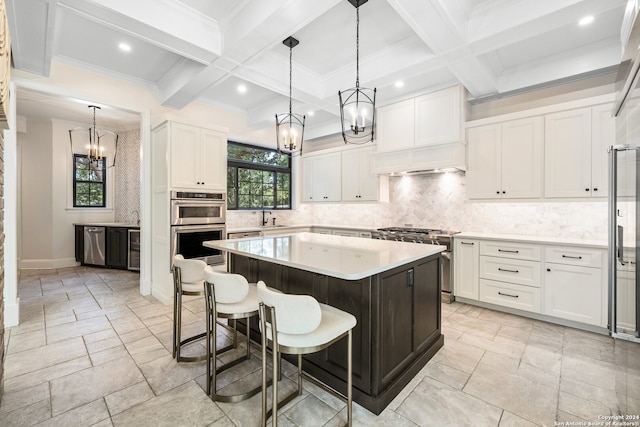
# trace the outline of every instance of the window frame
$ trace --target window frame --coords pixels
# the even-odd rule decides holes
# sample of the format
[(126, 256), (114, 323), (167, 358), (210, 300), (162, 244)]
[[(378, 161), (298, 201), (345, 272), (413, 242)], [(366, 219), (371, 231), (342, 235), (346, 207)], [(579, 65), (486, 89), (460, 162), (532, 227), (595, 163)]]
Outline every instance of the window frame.
[[(78, 180), (76, 177), (78, 163), (77, 158), (83, 158), (88, 159), (88, 155), (74, 153), (72, 177), (73, 208), (80, 209), (88, 208), (91, 209), (99, 209), (107, 207), (107, 157), (102, 158), (102, 181), (92, 181)], [(79, 205), (77, 202), (77, 183), (102, 184), (102, 204), (98, 205)]]
[[(233, 168), (235, 196), (235, 205), (230, 205), (228, 195), (227, 198), (227, 210), (261, 210), (265, 209), (274, 210), (292, 210), (293, 177), (292, 168), (292, 156), (288, 153), (278, 153), (279, 150), (252, 144), (228, 140), (227, 143), (227, 174), (229, 174), (229, 169)], [(274, 173), (273, 186), (273, 206), (259, 207), (239, 207), (239, 198), (238, 185), (239, 169), (244, 169), (270, 172)], [(288, 166), (270, 165), (243, 160), (231, 159), (228, 156), (228, 150), (229, 144), (243, 146), (273, 152), (288, 157)], [(278, 184), (277, 174), (287, 174), (289, 177), (288, 207), (277, 207)], [(227, 183), (227, 191), (229, 187), (229, 183)]]

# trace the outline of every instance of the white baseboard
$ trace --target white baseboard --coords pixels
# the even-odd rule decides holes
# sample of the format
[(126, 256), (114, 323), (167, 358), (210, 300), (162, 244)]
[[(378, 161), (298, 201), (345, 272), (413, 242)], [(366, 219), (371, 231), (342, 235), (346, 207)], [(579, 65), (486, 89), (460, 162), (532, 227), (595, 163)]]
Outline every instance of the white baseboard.
[(152, 290), (151, 295), (157, 299), (162, 303), (165, 305), (173, 304), (173, 294), (171, 293), (167, 295), (166, 293), (162, 292), (158, 289), (156, 288), (152, 288)]
[(17, 326), (19, 323), (19, 296), (16, 300), (15, 304), (7, 304), (7, 301), (5, 299), (4, 314), (4, 327), (8, 327)]
[(18, 264), (20, 269), (48, 269), (63, 268), (79, 266), (80, 264), (74, 260), (76, 258), (68, 258), (64, 259), (21, 259)]

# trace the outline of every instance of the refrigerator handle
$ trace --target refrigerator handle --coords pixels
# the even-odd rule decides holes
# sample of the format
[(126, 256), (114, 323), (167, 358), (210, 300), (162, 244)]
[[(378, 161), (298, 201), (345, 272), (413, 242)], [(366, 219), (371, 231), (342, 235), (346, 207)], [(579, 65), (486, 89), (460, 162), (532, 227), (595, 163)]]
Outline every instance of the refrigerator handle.
[(624, 229), (622, 225), (617, 225), (617, 243), (616, 254), (617, 258), (621, 265), (625, 265), (624, 256), (624, 247), (623, 243)]

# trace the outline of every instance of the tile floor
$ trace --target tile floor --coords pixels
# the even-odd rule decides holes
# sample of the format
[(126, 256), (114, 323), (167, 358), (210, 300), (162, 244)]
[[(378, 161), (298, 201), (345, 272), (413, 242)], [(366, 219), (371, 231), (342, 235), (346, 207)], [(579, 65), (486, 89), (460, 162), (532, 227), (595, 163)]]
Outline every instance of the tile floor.
[[(21, 325), (6, 330), (5, 391), (0, 408), (0, 426), (50, 425), (55, 426), (255, 426), (259, 424), (260, 394), (242, 403), (221, 404), (210, 401), (203, 390), (205, 364), (175, 364), (170, 353), (172, 307), (139, 294), (139, 277), (136, 273), (81, 267), (52, 270), (24, 270), (20, 274)], [(640, 414), (640, 346), (595, 334), (458, 303), (443, 306), (445, 345), (379, 417), (354, 404), (354, 425), (413, 426), (509, 426), (558, 425), (558, 421), (599, 421), (599, 416)], [(283, 426), (337, 426), (347, 419), (344, 404), (308, 383), (304, 395), (285, 407), (280, 421)], [(259, 352), (248, 363), (231, 369), (220, 382), (224, 392), (259, 381)], [(203, 300), (185, 302), (184, 323), (187, 334), (203, 329)], [(285, 392), (294, 387), (292, 365), (287, 365), (281, 389)], [(191, 349), (192, 353), (204, 350), (196, 343)]]

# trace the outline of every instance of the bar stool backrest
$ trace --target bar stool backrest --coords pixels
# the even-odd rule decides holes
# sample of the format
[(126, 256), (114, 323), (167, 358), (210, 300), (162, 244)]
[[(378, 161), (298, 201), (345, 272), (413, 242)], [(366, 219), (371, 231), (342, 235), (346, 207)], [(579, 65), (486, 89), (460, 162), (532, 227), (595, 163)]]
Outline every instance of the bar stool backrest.
[(245, 277), (239, 274), (228, 273), (216, 271), (210, 266), (205, 267), (205, 281), (214, 285), (216, 303), (229, 304), (238, 303), (246, 298), (249, 292), (249, 284)]
[(258, 295), (258, 299), (266, 305), (275, 308), (275, 312), (277, 331), (281, 333), (296, 335), (305, 334), (309, 333), (317, 329), (320, 324), (322, 318), (322, 314), (320, 306), (317, 300), (311, 296), (307, 295), (296, 295), (277, 292), (267, 288), (266, 284), (262, 281), (257, 282)]
[(174, 266), (179, 267), (180, 271), (181, 282), (185, 284), (193, 284), (202, 283), (204, 280), (204, 270), (207, 265), (204, 261), (195, 259), (186, 259), (181, 255), (179, 254), (174, 256)]

